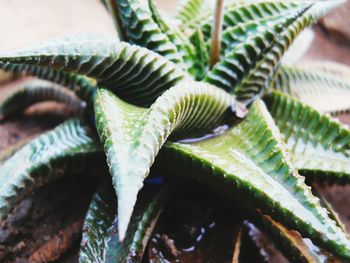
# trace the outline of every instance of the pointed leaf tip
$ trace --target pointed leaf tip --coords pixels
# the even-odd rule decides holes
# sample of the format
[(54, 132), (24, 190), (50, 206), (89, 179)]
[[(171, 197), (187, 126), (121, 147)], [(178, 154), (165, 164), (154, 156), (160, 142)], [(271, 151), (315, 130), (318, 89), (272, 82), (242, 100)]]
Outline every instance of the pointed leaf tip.
[(117, 192), (118, 200), (118, 231), (119, 241), (122, 242), (125, 238), (129, 223), (137, 200), (137, 196), (139, 191), (139, 187), (133, 187), (133, 185), (131, 185), (127, 191), (119, 191)]
[[(123, 101), (106, 89), (98, 89), (96, 93), (94, 107), (95, 105), (96, 126), (103, 144), (118, 198), (119, 208), (119, 235), (121, 241), (125, 235), (138, 192), (143, 186), (144, 179), (148, 176), (150, 169), (159, 150), (170, 135), (177, 136), (183, 138), (204, 134), (219, 126), (230, 114), (230, 108), (232, 104), (232, 97), (224, 91), (210, 85), (187, 81), (174, 87), (166, 92), (148, 109), (137, 107)], [(199, 105), (208, 105), (208, 107), (203, 107)]]

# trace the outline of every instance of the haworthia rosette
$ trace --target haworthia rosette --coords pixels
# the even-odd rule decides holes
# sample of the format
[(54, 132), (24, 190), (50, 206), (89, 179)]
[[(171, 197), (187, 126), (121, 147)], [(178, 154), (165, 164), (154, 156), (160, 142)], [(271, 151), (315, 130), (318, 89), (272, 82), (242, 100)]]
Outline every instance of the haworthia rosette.
[(249, 205), (260, 208), (263, 212), (287, 226), (309, 237), (316, 243), (334, 253), (350, 260), (350, 241), (347, 236), (328, 215), (326, 210), (319, 204), (319, 200), (312, 195), (309, 187), (305, 185), (304, 178), (297, 173), (287, 153), (287, 147), (283, 142), (282, 137), (262, 101), (258, 100), (252, 106), (245, 120), (222, 135), (204, 141), (188, 144), (167, 142), (159, 155), (159, 164), (167, 163), (166, 170), (193, 178), (209, 185), (230, 197), (235, 198)]
[(138, 192), (142, 187), (144, 179), (148, 174), (151, 166), (159, 150), (170, 135), (174, 138), (189, 138), (209, 132), (221, 124), (231, 111), (233, 104), (232, 97), (224, 91), (207, 84), (188, 81), (180, 84), (164, 93), (149, 109), (139, 108), (124, 102), (107, 90), (99, 89), (96, 94), (95, 105), (96, 126), (104, 146), (118, 198), (118, 213), (120, 217), (118, 222), (121, 238), (124, 236)]

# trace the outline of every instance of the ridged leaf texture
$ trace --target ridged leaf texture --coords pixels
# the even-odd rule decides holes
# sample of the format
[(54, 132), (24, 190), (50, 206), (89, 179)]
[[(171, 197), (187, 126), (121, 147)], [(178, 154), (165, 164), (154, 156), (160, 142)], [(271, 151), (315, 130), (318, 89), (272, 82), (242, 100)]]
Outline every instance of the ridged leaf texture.
[(308, 181), (313, 182), (313, 181), (320, 182), (324, 181), (333, 182), (349, 182), (350, 160), (349, 156), (350, 152), (350, 130), (346, 127), (328, 115), (322, 114), (309, 106), (289, 96), (277, 91), (272, 91), (265, 99), (270, 112), (280, 130), (292, 156), (295, 167), (303, 174), (307, 176)]
[(91, 35), (81, 35), (56, 39), (29, 49), (13, 51), (0, 54), (0, 68), (8, 70), (24, 72), (44, 78), (54, 82), (61, 83), (61, 79), (50, 75), (52, 72), (56, 72), (59, 76), (74, 76), (80, 80), (87, 81), (86, 77), (94, 79), (89, 81), (89, 89), (88, 96), (83, 96), (83, 99), (89, 100), (91, 96), (91, 86), (96, 87), (96, 80), (99, 85), (111, 89), (122, 98), (137, 105), (148, 106), (154, 102), (163, 92), (185, 78), (185, 73), (175, 65), (163, 57), (146, 49), (131, 45), (127, 43), (117, 41), (113, 38)]
[(321, 112), (336, 113), (350, 110), (350, 103), (348, 99), (350, 92), (350, 79), (345, 77), (346, 72), (349, 77), (349, 71), (339, 69), (339, 70), (328, 68), (330, 67), (334, 67), (334, 65), (324, 66), (320, 65), (313, 68), (312, 64), (307, 67), (300, 68), (294, 67), (281, 67), (272, 85), (276, 89), (293, 96), (304, 102)]
[(32, 80), (24, 83), (11, 94), (6, 98), (0, 102), (0, 118), (8, 118), (17, 115), (21, 113), (27, 108), (37, 103), (48, 101), (54, 101), (62, 103), (66, 105), (77, 113), (82, 113), (84, 106), (85, 102), (80, 101), (73, 93), (59, 85), (51, 83), (46, 81), (40, 80)]
[(158, 10), (156, 5), (155, 5), (153, 0), (148, 0), (150, 11), (151, 11), (153, 20), (155, 21), (161, 30), (176, 47), (178, 51), (182, 58), (183, 62), (180, 66), (186, 71), (192, 72), (189, 68), (191, 68), (193, 63), (193, 59), (196, 51), (194, 46), (189, 42), (188, 38), (184, 33), (179, 30), (168, 21), (165, 20)]
[[(232, 1), (228, 3), (225, 7), (223, 21), (223, 30), (242, 24), (248, 23), (254, 21), (258, 23), (264, 20), (274, 18), (281, 18), (291, 14), (297, 12), (302, 8), (306, 7), (312, 2), (292, 1), (274, 1), (269, 0), (265, 1)], [(199, 23), (200, 23), (200, 27), (206, 39), (210, 38), (212, 29), (213, 21), (213, 16), (211, 11), (200, 18)]]
[(146, 2), (148, 1), (132, 0), (108, 0), (112, 3), (110, 6), (115, 9), (113, 15), (118, 16), (117, 21), (120, 21), (120, 25), (121, 29), (124, 33), (126, 38), (129, 43), (144, 47), (157, 53), (177, 64), (182, 64), (182, 58), (175, 45), (161, 29), (153, 18), (150, 10)]
[(73, 119), (67, 121), (51, 131), (38, 137), (24, 146), (0, 166), (0, 219), (4, 219), (17, 202), (23, 198), (26, 194), (30, 193), (33, 189), (48, 183), (61, 177), (67, 173), (74, 174), (82, 171), (86, 171), (102, 164), (104, 160), (102, 152), (102, 147), (93, 133), (80, 119)]
[(117, 199), (109, 180), (105, 180), (101, 185), (94, 196), (87, 213), (84, 225), (84, 230), (82, 240), (82, 245), (79, 262), (83, 263), (98, 262), (102, 263), (115, 262), (140, 262), (149, 238), (164, 204), (170, 194), (169, 187), (162, 187), (162, 189), (143, 190), (140, 194), (140, 198), (137, 204), (129, 225), (124, 242), (119, 242), (117, 222), (118, 220), (117, 210)]
[[(322, 15), (339, 4), (339, 2), (317, 2), (312, 4), (307, 4), (302, 3), (300, 8), (285, 15), (275, 27), (267, 27), (263, 30), (259, 30), (254, 34), (246, 39), (247, 40), (233, 47), (213, 68), (208, 74), (205, 80), (210, 83), (215, 85), (235, 94), (238, 100), (246, 104), (250, 104), (255, 99), (263, 93), (265, 89), (269, 86), (274, 75), (280, 59), (296, 37), (305, 27), (309, 26), (314, 22)], [(246, 34), (250, 34), (247, 30)]]
[(261, 209), (264, 214), (271, 215), (274, 219), (312, 239), (316, 243), (334, 253), (348, 259), (350, 258), (350, 241), (347, 236), (328, 215), (326, 210), (321, 206), (318, 199), (312, 195), (309, 187), (305, 185), (303, 177), (299, 175), (293, 166), (287, 152), (287, 146), (282, 142), (282, 137), (262, 101), (258, 100), (252, 106), (245, 120), (222, 135), (204, 141), (188, 144), (168, 142), (163, 148), (158, 160), (160, 166), (166, 163), (166, 170), (195, 179), (208, 185), (232, 198), (238, 199), (242, 203)]
[(232, 97), (225, 92), (209, 85), (188, 81), (174, 87), (166, 92), (148, 109), (136, 107), (121, 100), (107, 90), (99, 89), (96, 94), (95, 105), (96, 126), (104, 146), (118, 198), (119, 226), (121, 237), (124, 235), (138, 192), (142, 187), (144, 179), (148, 174), (150, 168), (159, 150), (170, 135), (174, 138), (189, 138), (210, 132), (220, 124), (229, 116), (230, 109), (233, 104)]
[(176, 19), (179, 21), (181, 30), (186, 30), (190, 27), (194, 25), (196, 20), (203, 17), (204, 16), (208, 15), (213, 8), (213, 3), (209, 0), (182, 0), (175, 16), (175, 20)]
[(192, 64), (188, 70), (191, 75), (194, 76), (195, 79), (199, 81), (204, 79), (207, 73), (209, 64), (209, 56), (208, 47), (205, 41), (202, 33), (200, 30), (196, 30), (190, 39), (194, 47), (194, 52), (192, 58)]

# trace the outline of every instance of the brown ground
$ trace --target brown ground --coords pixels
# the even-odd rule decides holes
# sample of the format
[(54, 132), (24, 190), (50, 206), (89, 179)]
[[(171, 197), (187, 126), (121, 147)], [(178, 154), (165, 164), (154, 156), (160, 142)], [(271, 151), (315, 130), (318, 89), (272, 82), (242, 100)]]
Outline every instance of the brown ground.
[[(42, 246), (49, 240), (63, 234), (70, 237), (69, 251), (58, 262), (76, 262), (80, 236), (79, 227), (83, 219), (90, 199), (95, 189), (96, 179), (88, 175), (81, 175), (64, 179), (56, 183), (40, 189), (19, 204), (10, 218), (0, 225), (0, 262), (28, 262), (27, 258)], [(61, 0), (57, 1), (35, 0), (0, 0), (0, 29), (3, 34), (0, 43), (0, 49), (2, 50), (34, 43), (52, 36), (64, 33), (91, 32), (100, 32), (108, 34), (114, 34), (113, 25), (105, 10), (95, 0)], [(43, 131), (50, 129), (72, 114), (62, 106), (53, 103), (33, 108), (24, 116), (0, 125), (0, 151), (28, 136), (36, 136)], [(316, 38), (306, 57), (308, 59), (329, 59), (350, 65), (350, 55), (347, 42), (332, 41), (318, 26)], [(350, 186), (337, 186), (335, 187), (325, 187), (323, 191), (327, 199), (331, 202), (350, 232)], [(20, 85), (20, 80), (0, 86), (0, 98), (4, 96), (15, 86)], [(342, 119), (350, 124), (350, 118), (343, 115)], [(170, 5), (168, 1), (159, 1), (166, 7)], [(40, 6), (40, 12), (36, 9)]]

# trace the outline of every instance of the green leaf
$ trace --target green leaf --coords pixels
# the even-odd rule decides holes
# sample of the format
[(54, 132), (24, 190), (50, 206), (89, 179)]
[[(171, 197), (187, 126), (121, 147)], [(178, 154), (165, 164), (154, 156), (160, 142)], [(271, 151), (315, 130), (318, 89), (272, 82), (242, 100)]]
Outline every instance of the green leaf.
[(297, 98), (321, 112), (336, 113), (350, 110), (350, 103), (349, 99), (350, 93), (350, 79), (348, 78), (350, 70), (342, 67), (337, 71), (337, 65), (330, 64), (329, 67), (326, 65), (315, 66), (315, 69), (312, 64), (302, 68), (288, 67), (281, 67), (278, 71), (278, 73), (272, 85), (276, 89), (291, 95)]
[(17, 202), (34, 189), (48, 183), (61, 177), (68, 173), (73, 174), (94, 168), (97, 164), (102, 164), (104, 160), (101, 147), (97, 139), (89, 128), (78, 118), (67, 121), (51, 131), (38, 137), (24, 146), (10, 158), (0, 166), (0, 219), (4, 219)]
[(110, 6), (116, 10), (113, 10), (115, 16), (118, 16), (117, 20), (121, 23), (120, 26), (126, 37), (128, 42), (134, 44), (144, 47), (161, 55), (171, 61), (178, 64), (182, 64), (182, 59), (175, 45), (171, 41), (166, 34), (164, 34), (152, 17), (152, 15), (145, 1), (133, 0), (110, 0)]
[(316, 243), (345, 258), (350, 259), (350, 241), (346, 235), (327, 214), (326, 210), (320, 206), (318, 199), (312, 195), (309, 187), (305, 185), (303, 177), (299, 175), (292, 165), (290, 158), (287, 154), (287, 146), (282, 142), (282, 137), (263, 103), (259, 99), (252, 106), (245, 120), (222, 135), (206, 140), (189, 144), (177, 143), (168, 143), (163, 147), (158, 161), (159, 165), (166, 164), (165, 170), (192, 178), (209, 185), (218, 191), (247, 205), (260, 209), (265, 214), (270, 215), (274, 219), (312, 239)]
[(245, 104), (249, 104), (257, 97), (261, 96), (264, 90), (269, 86), (274, 75), (279, 62), (282, 56), (295, 38), (304, 28), (310, 25), (326, 12), (336, 6), (339, 2), (330, 3), (326, 1), (307, 5), (283, 18), (281, 22), (274, 28), (268, 27), (260, 33), (251, 36), (247, 41), (236, 46), (219, 62), (215, 66), (208, 74), (205, 80), (210, 83), (215, 85), (235, 94), (238, 100)]
[[(192, 45), (189, 41), (187, 36), (185, 36), (182, 32), (178, 30), (172, 25), (163, 18), (159, 12), (153, 0), (148, 0), (149, 7), (152, 14), (152, 18), (157, 24), (163, 33), (166, 34), (169, 39), (176, 47), (178, 52), (180, 53), (184, 63), (180, 65), (184, 70), (188, 70), (188, 68), (192, 66), (193, 62), (192, 60), (195, 52), (196, 51)], [(191, 73), (190, 69), (188, 73)]]
[(17, 115), (21, 113), (27, 108), (37, 103), (48, 101), (54, 101), (66, 104), (70, 108), (75, 112), (79, 114), (83, 112), (84, 103), (79, 100), (73, 93), (61, 86), (46, 81), (38, 80), (24, 82), (23, 86), (17, 89), (0, 103), (0, 118), (8, 118)]
[[(226, 30), (231, 27), (234, 27), (242, 23), (246, 23), (253, 22), (259, 23), (264, 20), (274, 18), (281, 18), (300, 11), (300, 10), (308, 7), (311, 2), (293, 1), (273, 1), (269, 0), (267, 1), (233, 1), (225, 7), (223, 22), (223, 30)], [(200, 17), (199, 21), (200, 27), (206, 39), (210, 38), (212, 29), (213, 21), (213, 15), (211, 12), (207, 18)]]
[(117, 234), (118, 230), (116, 223), (119, 219), (116, 212), (117, 204), (117, 200), (114, 192), (109, 180), (105, 180), (101, 185), (94, 196), (87, 213), (85, 221), (79, 262), (83, 263), (98, 262), (102, 263), (113, 262), (140, 262), (149, 238), (164, 204), (170, 194), (170, 190), (168, 186), (163, 186), (161, 190), (155, 191), (150, 189), (142, 191), (134, 212), (124, 241), (120, 242)]
[(151, 166), (160, 148), (171, 134), (173, 139), (178, 138), (189, 138), (209, 132), (223, 122), (225, 117), (228, 117), (233, 102), (231, 96), (221, 90), (207, 84), (188, 81), (174, 87), (166, 92), (148, 109), (136, 107), (121, 100), (107, 90), (98, 89), (95, 100), (95, 114), (97, 130), (103, 143), (118, 199), (119, 226), (121, 239), (124, 235), (135, 203), (138, 191), (142, 188), (144, 179), (148, 174)]
[(190, 39), (194, 47), (194, 53), (192, 59), (192, 64), (188, 71), (197, 80), (203, 80), (206, 76), (209, 64), (209, 53), (208, 48), (204, 40), (202, 32), (200, 30), (196, 30)]
[(210, 14), (213, 10), (213, 6), (212, 1), (208, 0), (183, 0), (180, 5), (175, 16), (175, 19), (179, 20), (180, 24), (181, 25), (179, 25), (182, 30), (186, 30), (190, 27), (194, 25), (197, 20), (205, 15), (206, 15)]
[[(54, 82), (62, 83), (60, 76), (66, 77), (74, 76), (74, 85), (78, 74), (80, 79), (86, 80), (86, 77), (82, 78), (81, 75), (96, 79), (99, 85), (112, 89), (119, 96), (127, 101), (144, 106), (149, 106), (159, 95), (185, 78), (185, 74), (175, 65), (163, 57), (143, 48), (131, 45), (127, 43), (117, 41), (113, 38), (105, 37), (97, 35), (79, 35), (75, 36), (52, 40), (46, 43), (32, 48), (10, 52), (0, 54), (0, 67), (8, 70), (26, 72), (33, 75), (48, 79)], [(88, 85), (96, 87), (96, 80)], [(58, 75), (50, 75), (55, 71)]]
[[(287, 16), (283, 17), (273, 17), (258, 21), (249, 21), (245, 23), (240, 23), (235, 26), (229, 27), (223, 31), (221, 43), (222, 47), (221, 51), (222, 53), (222, 59), (225, 59), (225, 55), (232, 53), (232, 49), (233, 50), (243, 43), (246, 43), (257, 37), (263, 38), (265, 34), (265, 36), (271, 40), (276, 38), (272, 35), (277, 35), (281, 33), (285, 23), (285, 27), (296, 18), (285, 19), (289, 17)], [(264, 43), (261, 44), (264, 45)]]
[(350, 176), (350, 133), (349, 129), (328, 115), (322, 114), (312, 108), (293, 98), (277, 91), (272, 91), (265, 99), (268, 108), (271, 114), (280, 130), (292, 156), (295, 167), (311, 182), (315, 181), (318, 182), (326, 181), (331, 182), (349, 182)]

